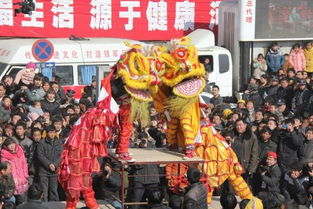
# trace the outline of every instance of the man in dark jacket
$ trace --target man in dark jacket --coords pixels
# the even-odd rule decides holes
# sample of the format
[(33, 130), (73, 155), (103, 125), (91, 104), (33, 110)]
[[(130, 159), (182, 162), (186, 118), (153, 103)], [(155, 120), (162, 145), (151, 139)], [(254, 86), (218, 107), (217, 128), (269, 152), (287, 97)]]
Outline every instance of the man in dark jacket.
[(305, 132), (305, 140), (303, 144), (300, 149), (300, 161), (302, 164), (302, 165), (306, 164), (312, 160), (313, 158), (313, 129), (312, 127), (308, 127)]
[(237, 156), (240, 163), (244, 168), (245, 172), (243, 176), (248, 183), (249, 181), (252, 176), (256, 171), (258, 164), (258, 139), (248, 126), (245, 120), (241, 118), (239, 118), (236, 122), (235, 135), (236, 133), (232, 147)]
[(280, 134), (280, 138), (278, 146), (278, 163), (283, 173), (290, 171), (290, 165), (294, 163), (299, 161), (299, 151), (302, 144), (304, 140), (304, 135), (294, 128), (294, 120), (290, 119), (287, 119), (283, 125), (282, 125), (285, 129), (281, 130)]
[(43, 112), (49, 112), (51, 116), (57, 115), (61, 112), (59, 112), (60, 102), (59, 104), (56, 100), (56, 94), (53, 89), (49, 89), (46, 93), (46, 94), (45, 98), (41, 101), (41, 105)]
[(40, 184), (33, 184), (29, 187), (28, 194), (28, 202), (18, 206), (17, 209), (49, 209), (43, 205), (41, 200), (43, 195), (43, 192), (41, 187)]
[(164, 198), (164, 196), (162, 192), (163, 191), (158, 190), (154, 190), (150, 192), (148, 196), (148, 208), (151, 209), (171, 209), (162, 203), (162, 202)]
[(294, 92), (293, 87), (289, 86), (289, 79), (287, 78), (282, 78), (280, 82), (280, 86), (277, 91), (277, 99), (284, 99), (289, 110), (290, 108), (291, 110), (291, 106), (293, 95), (294, 97)]
[(184, 196), (184, 203), (183, 201), (184, 208), (204, 209), (208, 209), (207, 198), (207, 190), (205, 186), (200, 181), (201, 174), (199, 170), (198, 169), (194, 167), (190, 167), (187, 172), (187, 178), (190, 185), (187, 189), (186, 191), (187, 191), (185, 195)]
[(46, 129), (47, 137), (38, 144), (37, 149), (37, 153), (38, 159), (40, 163), (39, 168), (39, 175), (40, 181), (42, 185), (44, 197), (44, 201), (48, 201), (48, 196), (50, 201), (58, 201), (59, 199), (57, 189), (58, 184), (57, 179), (57, 169), (60, 163), (61, 159), (61, 155), (63, 148), (62, 141), (57, 139), (55, 130), (54, 126), (48, 126)]
[(298, 84), (298, 88), (296, 92), (292, 101), (292, 109), (294, 113), (298, 116), (303, 116), (304, 113), (309, 113), (309, 105), (310, 105), (309, 101), (312, 94), (312, 92), (308, 89), (306, 87), (306, 81), (304, 80), (299, 80)]
[(280, 194), (280, 187), (279, 189), (280, 184), (279, 184), (281, 176), (281, 171), (277, 163), (277, 156), (276, 152), (268, 152), (266, 162), (266, 164), (260, 167), (260, 173), (262, 182), (261, 189), (262, 191), (257, 194), (259, 195), (257, 195), (263, 202), (264, 207), (268, 209), (274, 208), (278, 208), (284, 200), (284, 198), (282, 194)]
[(259, 164), (263, 164), (264, 165), (267, 158), (268, 152), (277, 152), (277, 144), (271, 140), (272, 132), (270, 128), (266, 126), (261, 130), (261, 136), (259, 142)]

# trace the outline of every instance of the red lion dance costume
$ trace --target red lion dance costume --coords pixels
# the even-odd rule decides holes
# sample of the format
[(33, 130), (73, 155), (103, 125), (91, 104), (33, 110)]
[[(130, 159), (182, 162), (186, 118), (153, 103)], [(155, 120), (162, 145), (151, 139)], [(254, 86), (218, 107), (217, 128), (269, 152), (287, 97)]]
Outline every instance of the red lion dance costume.
[(133, 45), (125, 44), (133, 49), (122, 55), (116, 66), (112, 67), (112, 71), (102, 82), (102, 90), (100, 94), (100, 101), (92, 108), (82, 115), (82, 116), (74, 126), (68, 139), (64, 145), (64, 150), (62, 154), (62, 161), (58, 171), (58, 179), (67, 194), (67, 202), (66, 209), (76, 209), (76, 205), (80, 198), (80, 193), (82, 193), (87, 207), (91, 209), (98, 209), (99, 205), (96, 202), (92, 186), (92, 173), (100, 171), (100, 166), (97, 158), (109, 155), (106, 147), (107, 142), (111, 137), (111, 132), (110, 128), (115, 127), (119, 128), (119, 138), (116, 152), (121, 160), (131, 160), (128, 153), (129, 140), (131, 135), (132, 127), (132, 121), (139, 120), (143, 126), (148, 123), (148, 118), (149, 114), (148, 107), (148, 102), (153, 100), (150, 95), (150, 91), (156, 91), (158, 82), (157, 77), (150, 70), (151, 59), (143, 55), (143, 50), (141, 45)]

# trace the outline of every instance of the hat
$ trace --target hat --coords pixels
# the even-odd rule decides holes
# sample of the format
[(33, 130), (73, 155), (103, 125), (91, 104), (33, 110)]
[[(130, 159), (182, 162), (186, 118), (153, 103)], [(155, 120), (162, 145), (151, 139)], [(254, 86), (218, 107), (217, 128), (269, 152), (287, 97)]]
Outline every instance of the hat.
[(271, 78), (271, 81), (279, 81), (278, 77), (274, 76)]
[(279, 106), (282, 105), (286, 105), (286, 103), (284, 99), (279, 99), (277, 102), (278, 107)]
[(76, 92), (74, 90), (70, 89), (68, 89), (66, 95), (69, 97), (73, 97), (74, 96)]
[(242, 99), (241, 99), (237, 101), (237, 104), (242, 103), (246, 104), (246, 101)]
[(276, 152), (268, 152), (267, 155), (267, 157), (274, 157), (272, 158), (277, 159), (277, 155)]
[(55, 131), (55, 127), (52, 125), (48, 125), (50, 126), (46, 126), (45, 130), (47, 131), (45, 132), (54, 131)]
[(32, 63), (34, 62), (29, 62), (26, 66), (26, 68), (31, 68), (36, 69), (36, 64)]
[(233, 113), (231, 109), (225, 109), (223, 112), (223, 116), (224, 118), (228, 118), (229, 115)]
[(306, 85), (307, 84), (305, 80), (299, 80), (298, 83), (298, 85)]

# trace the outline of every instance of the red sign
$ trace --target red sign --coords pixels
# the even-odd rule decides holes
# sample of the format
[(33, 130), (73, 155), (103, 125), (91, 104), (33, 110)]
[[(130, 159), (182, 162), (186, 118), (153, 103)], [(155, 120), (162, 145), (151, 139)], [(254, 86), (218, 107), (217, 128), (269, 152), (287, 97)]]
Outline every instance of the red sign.
[(185, 35), (198, 28), (210, 29), (216, 31), (219, 3), (223, 0), (113, 0), (45, 0), (34, 0), (36, 9), (31, 16), (18, 13), (15, 17), (14, 10), (19, 6), (13, 4), (23, 0), (0, 0), (0, 36), (27, 37), (68, 37), (72, 35), (80, 37), (116, 37), (140, 40), (166, 40)]

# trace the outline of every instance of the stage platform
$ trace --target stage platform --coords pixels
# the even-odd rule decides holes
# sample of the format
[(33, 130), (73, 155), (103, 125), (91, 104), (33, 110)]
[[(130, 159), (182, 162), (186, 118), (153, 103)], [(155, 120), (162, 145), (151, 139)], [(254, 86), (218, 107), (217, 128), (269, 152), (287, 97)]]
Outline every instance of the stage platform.
[(157, 148), (152, 149), (134, 148), (130, 148), (129, 151), (132, 157), (132, 158), (136, 160), (134, 162), (120, 161), (117, 157), (115, 153), (115, 149), (110, 149), (109, 151), (110, 155), (115, 161), (119, 161), (122, 164), (160, 164), (181, 163), (187, 163), (185, 164), (199, 163), (204, 162), (204, 160), (198, 157), (196, 157), (188, 159), (183, 159), (184, 155), (184, 154), (178, 152), (170, 151), (166, 149), (155, 149)]
[[(65, 202), (49, 202), (44, 204), (48, 207), (50, 209), (64, 209), (66, 204)], [(212, 203), (209, 205), (208, 209), (222, 209), (219, 202), (219, 198), (218, 196), (214, 196), (212, 200)], [(102, 201), (98, 201), (99, 206), (100, 204), (100, 209), (114, 209), (114, 207), (105, 201), (101, 200)], [(84, 202), (82, 201), (77, 204), (77, 208), (79, 209), (85, 206)], [(237, 196), (238, 202), (240, 201), (240, 200)], [(240, 207), (238, 206), (237, 206), (236, 209)]]

